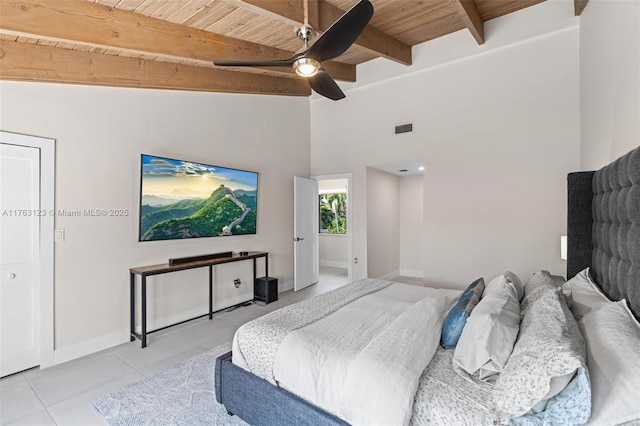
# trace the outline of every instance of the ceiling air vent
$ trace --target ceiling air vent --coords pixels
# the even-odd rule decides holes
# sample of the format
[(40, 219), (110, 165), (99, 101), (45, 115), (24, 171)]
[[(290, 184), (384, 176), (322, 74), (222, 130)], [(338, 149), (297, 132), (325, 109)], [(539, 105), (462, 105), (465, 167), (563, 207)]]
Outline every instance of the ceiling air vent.
[(407, 124), (403, 124), (397, 125), (395, 127), (395, 134), (400, 134), (404, 133), (413, 132), (413, 123), (405, 123)]

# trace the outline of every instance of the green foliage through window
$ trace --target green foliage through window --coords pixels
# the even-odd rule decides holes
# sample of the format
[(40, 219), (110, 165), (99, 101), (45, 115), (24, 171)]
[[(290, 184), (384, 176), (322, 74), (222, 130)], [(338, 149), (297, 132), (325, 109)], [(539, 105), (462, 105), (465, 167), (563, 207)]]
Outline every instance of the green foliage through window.
[(321, 194), (319, 197), (320, 212), (319, 216), (320, 220), (320, 233), (342, 234), (346, 234), (347, 230), (347, 221), (346, 217), (347, 209), (346, 193), (332, 193), (330, 194)]

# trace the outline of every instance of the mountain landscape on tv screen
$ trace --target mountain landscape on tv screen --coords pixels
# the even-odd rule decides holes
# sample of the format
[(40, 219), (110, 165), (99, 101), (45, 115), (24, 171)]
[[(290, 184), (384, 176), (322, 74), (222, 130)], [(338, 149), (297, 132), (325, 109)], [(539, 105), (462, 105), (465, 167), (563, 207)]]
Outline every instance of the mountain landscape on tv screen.
[(142, 182), (140, 216), (140, 241), (147, 241), (252, 234), (256, 234), (257, 210), (257, 173), (215, 167), (143, 155), (142, 160)]
[(140, 229), (141, 240), (160, 240), (218, 236), (227, 235), (256, 234), (256, 191), (232, 190), (220, 185), (211, 195), (208, 199), (186, 199), (164, 205), (143, 205)]

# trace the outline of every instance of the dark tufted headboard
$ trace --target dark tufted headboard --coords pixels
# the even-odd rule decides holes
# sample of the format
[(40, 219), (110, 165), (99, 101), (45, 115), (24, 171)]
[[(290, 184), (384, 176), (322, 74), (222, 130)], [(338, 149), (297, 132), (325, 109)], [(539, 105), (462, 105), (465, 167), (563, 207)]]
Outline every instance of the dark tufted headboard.
[(640, 146), (596, 172), (576, 172), (568, 175), (567, 280), (589, 266), (592, 278), (612, 300), (627, 299), (630, 307), (636, 316), (640, 318)]

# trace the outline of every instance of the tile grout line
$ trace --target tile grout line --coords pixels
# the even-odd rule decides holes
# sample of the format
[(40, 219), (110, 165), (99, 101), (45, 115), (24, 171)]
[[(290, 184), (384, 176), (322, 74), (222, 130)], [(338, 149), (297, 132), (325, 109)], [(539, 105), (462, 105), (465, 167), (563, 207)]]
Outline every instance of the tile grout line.
[[(29, 387), (32, 391), (46, 412), (53, 422), (57, 425), (57, 423), (54, 418), (52, 414), (36, 390), (32, 385), (30, 379), (25, 375), (23, 376)], [(23, 419), (35, 413), (31, 413), (29, 414), (24, 416), (19, 419), (14, 420), (13, 422)]]

